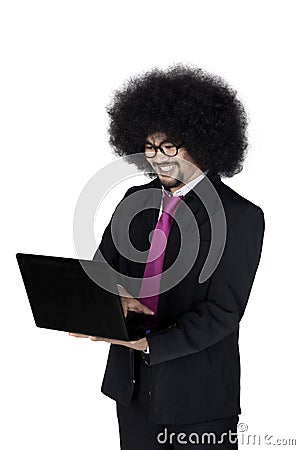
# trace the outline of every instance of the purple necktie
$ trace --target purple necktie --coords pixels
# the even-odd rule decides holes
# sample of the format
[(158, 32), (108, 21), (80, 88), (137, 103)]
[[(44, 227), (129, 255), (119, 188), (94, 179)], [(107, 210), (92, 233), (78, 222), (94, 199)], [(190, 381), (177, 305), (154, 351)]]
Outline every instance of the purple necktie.
[(171, 225), (173, 220), (173, 216), (183, 195), (179, 196), (169, 196), (163, 190), (163, 199), (162, 214), (156, 225), (153, 234), (145, 268), (139, 295), (139, 301), (152, 310), (156, 315), (157, 311), (160, 285), (164, 258), (166, 246)]

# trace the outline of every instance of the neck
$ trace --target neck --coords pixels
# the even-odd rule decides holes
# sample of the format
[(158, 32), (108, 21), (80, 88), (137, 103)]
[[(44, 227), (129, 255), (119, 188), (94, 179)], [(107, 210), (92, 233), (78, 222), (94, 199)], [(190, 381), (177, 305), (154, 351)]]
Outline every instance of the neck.
[(185, 182), (180, 182), (180, 184), (172, 187), (165, 187), (165, 189), (169, 192), (173, 194), (175, 191), (181, 188), (198, 177), (203, 173), (200, 169), (199, 169), (194, 172), (193, 173)]

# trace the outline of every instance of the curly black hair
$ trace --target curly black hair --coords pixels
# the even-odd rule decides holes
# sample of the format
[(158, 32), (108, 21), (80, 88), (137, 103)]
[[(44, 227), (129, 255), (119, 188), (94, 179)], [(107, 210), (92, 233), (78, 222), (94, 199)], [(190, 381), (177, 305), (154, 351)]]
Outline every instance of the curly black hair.
[(129, 78), (120, 89), (114, 92), (110, 104), (105, 108), (110, 118), (108, 131), (109, 141), (115, 154), (121, 156), (137, 165), (150, 179), (155, 176), (152, 167), (145, 158), (137, 160), (131, 155), (144, 152), (144, 144), (147, 136), (155, 132), (161, 132), (167, 135), (168, 139), (176, 143), (184, 141), (184, 146), (202, 171), (208, 170), (225, 177), (230, 177), (242, 170), (242, 164), (245, 158), (248, 144), (247, 133), (248, 118), (244, 106), (237, 97), (237, 92), (230, 87), (227, 82), (219, 76), (212, 74), (192, 65), (185, 65), (181, 64), (170, 65), (165, 71), (156, 67), (137, 76)]

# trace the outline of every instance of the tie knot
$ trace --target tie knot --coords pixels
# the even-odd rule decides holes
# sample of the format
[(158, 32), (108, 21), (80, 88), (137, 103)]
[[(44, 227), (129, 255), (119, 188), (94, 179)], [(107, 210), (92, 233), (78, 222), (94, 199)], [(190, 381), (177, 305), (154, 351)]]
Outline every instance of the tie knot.
[(177, 206), (180, 201), (184, 196), (183, 195), (175, 196), (171, 196), (167, 194), (164, 191), (163, 196), (163, 211), (169, 212), (167, 211), (173, 211)]

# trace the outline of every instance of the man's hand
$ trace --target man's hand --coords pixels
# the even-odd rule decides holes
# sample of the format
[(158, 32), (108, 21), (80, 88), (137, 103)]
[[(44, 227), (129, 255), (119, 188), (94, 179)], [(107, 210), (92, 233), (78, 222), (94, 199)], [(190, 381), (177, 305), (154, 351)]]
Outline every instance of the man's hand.
[(124, 315), (126, 318), (127, 316), (127, 312), (130, 311), (135, 311), (133, 312), (148, 314), (153, 315), (154, 313), (153, 311), (141, 303), (136, 299), (129, 294), (123, 286), (118, 284), (119, 285), (117, 285), (122, 304)]
[(70, 336), (78, 337), (83, 338), (89, 338), (93, 341), (104, 341), (113, 344), (126, 346), (134, 349), (142, 351), (147, 349), (147, 339), (145, 338), (135, 341), (126, 341), (116, 340), (112, 339), (93, 336), (77, 333), (69, 333)]

